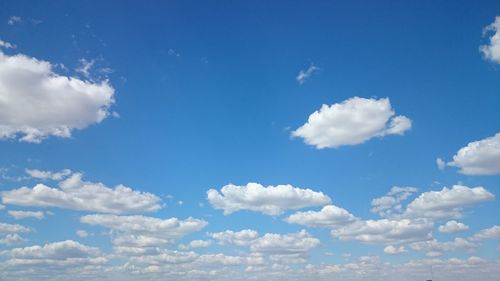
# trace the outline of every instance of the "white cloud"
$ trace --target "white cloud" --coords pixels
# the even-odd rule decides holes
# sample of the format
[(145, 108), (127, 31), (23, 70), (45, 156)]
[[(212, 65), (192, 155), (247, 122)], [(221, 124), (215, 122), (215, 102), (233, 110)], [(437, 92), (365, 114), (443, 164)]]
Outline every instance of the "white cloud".
[(4, 48), (9, 49), (16, 48), (16, 46), (15, 45), (5, 41), (0, 40), (0, 48)]
[(444, 233), (454, 233), (468, 230), (469, 228), (470, 227), (462, 223), (458, 222), (454, 220), (450, 220), (452, 221), (448, 221), (446, 224), (439, 226), (438, 231)]
[(85, 238), (89, 236), (88, 232), (84, 230), (76, 230), (76, 234), (81, 238)]
[(176, 57), (180, 57), (180, 53), (176, 52), (174, 49), (170, 49), (167, 51), (168, 55)]
[(500, 226), (495, 225), (495, 226), (492, 227), (487, 229), (484, 229), (475, 234), (472, 238), (472, 240), (476, 241), (481, 240), (496, 239), (500, 239)]
[(58, 172), (44, 171), (43, 171), (36, 169), (27, 169), (25, 170), (28, 175), (33, 178), (45, 180), (50, 179), (50, 180), (59, 181), (68, 176), (72, 173), (70, 169), (64, 169)]
[(10, 245), (22, 243), (26, 241), (26, 239), (25, 239), (16, 233), (12, 234), (8, 234), (6, 235), (2, 238), (0, 238), (0, 244)]
[(404, 246), (402, 246), (396, 247), (392, 245), (389, 245), (384, 248), (384, 252), (389, 255), (399, 255), (403, 253), (407, 252)]
[(297, 75), (296, 80), (301, 84), (305, 83), (316, 71), (320, 70), (321, 69), (313, 64), (312, 64), (305, 70), (300, 70), (299, 74)]
[(436, 164), (439, 170), (444, 170), (446, 166), (446, 162), (440, 158), (437, 158), (436, 160)]
[(331, 235), (340, 239), (340, 240), (355, 241), (372, 244), (400, 244), (431, 239), (432, 223), (426, 220), (418, 220), (402, 219), (396, 220), (382, 219), (380, 220), (372, 220), (360, 221), (353, 223), (341, 228), (331, 230)]
[(259, 236), (257, 231), (249, 229), (245, 229), (237, 232), (231, 230), (227, 230), (223, 232), (211, 233), (206, 234), (212, 238), (216, 240), (220, 245), (231, 244), (241, 246), (246, 246), (251, 244)]
[(500, 174), (500, 133), (495, 134), (497, 135), (482, 140), (471, 142), (467, 146), (460, 149), (453, 157), (453, 161), (447, 163), (448, 166), (460, 167), (459, 173), (467, 175), (491, 175)]
[(52, 188), (43, 184), (37, 184), (33, 188), (23, 187), (16, 189), (2, 192), (2, 199), (4, 204), (8, 204), (25, 206), (48, 207), (54, 207), (77, 210), (120, 214), (125, 213), (135, 213), (155, 211), (161, 208), (160, 202), (160, 198), (150, 193), (136, 191), (123, 185), (119, 185), (114, 188), (110, 188), (101, 183), (95, 183), (82, 181), (82, 173), (75, 173), (63, 181), (59, 182), (59, 188)]
[(446, 186), (440, 191), (431, 191), (422, 193), (422, 194), (408, 205), (404, 216), (419, 218), (441, 219), (448, 218), (461, 218), (462, 216), (461, 211), (463, 208), (494, 199), (494, 195), (484, 188), (480, 187), (468, 188), (470, 187), (459, 185), (455, 185), (449, 190)]
[(83, 266), (95, 264), (103, 264), (107, 262), (106, 258), (100, 256), (100, 252), (98, 248), (86, 246), (71, 240), (62, 241), (46, 244), (42, 246), (37, 245), (21, 248), (15, 248), (3, 253), (11, 258), (6, 262), (10, 266), (26, 266), (30, 267), (39, 266), (60, 267), (77, 266)]
[(26, 232), (30, 232), (30, 228), (21, 225), (15, 224), (1, 223), (0, 221), (0, 234), (10, 234)]
[(180, 220), (176, 218), (163, 219), (138, 215), (132, 216), (103, 215), (98, 214), (82, 216), (80, 222), (92, 225), (99, 225), (113, 230), (117, 235), (113, 241), (114, 244), (120, 246), (127, 246), (146, 247), (159, 245), (167, 243), (171, 243), (189, 234), (200, 230), (207, 225), (207, 221), (191, 218), (184, 220)]
[(320, 240), (311, 236), (307, 231), (301, 230), (300, 232), (287, 234), (281, 234), (267, 233), (252, 242), (250, 249), (255, 252), (277, 254), (302, 254), (307, 252), (314, 248), (320, 244)]
[(484, 34), (493, 33), (489, 38), (489, 44), (480, 46), (480, 51), (486, 59), (496, 63), (500, 63), (500, 16), (496, 16), (495, 21), (488, 26), (484, 30)]
[(9, 215), (18, 220), (20, 219), (29, 218), (34, 218), (40, 220), (44, 218), (44, 213), (40, 211), (19, 211), (9, 210), (8, 213)]
[(18, 23), (22, 23), (23, 21), (23, 19), (19, 16), (12, 16), (8, 19), (7, 23), (10, 25), (14, 25)]
[(427, 256), (433, 257), (442, 255), (444, 252), (455, 251), (462, 249), (465, 250), (469, 250), (475, 248), (476, 246), (475, 244), (465, 239), (461, 238), (455, 238), (454, 240), (447, 242), (440, 242), (435, 239), (428, 241), (424, 241), (413, 243), (410, 245), (412, 249), (419, 251), (423, 251), (427, 252)]
[(84, 58), (83, 58), (79, 60), (80, 65), (79, 67), (75, 69), (75, 71), (83, 75), (84, 77), (89, 78), (90, 76), (90, 72), (95, 63), (95, 60), (87, 60)]
[(339, 103), (329, 106), (324, 104), (319, 111), (316, 111), (310, 115), (307, 122), (296, 130), (292, 132), (292, 136), (303, 138), (306, 143), (314, 146), (319, 149), (326, 148), (336, 148), (345, 145), (355, 145), (365, 142), (374, 137), (380, 137), (393, 134), (402, 135), (411, 128), (411, 120), (404, 116), (396, 116), (388, 98), (376, 99), (370, 99), (354, 97)]
[(321, 192), (316, 192), (310, 189), (303, 189), (287, 185), (270, 186), (265, 187), (257, 183), (249, 183), (245, 186), (238, 186), (230, 184), (222, 187), (220, 193), (214, 189), (210, 189), (207, 193), (207, 199), (214, 208), (224, 210), (224, 214), (227, 215), (240, 210), (250, 210), (273, 216), (279, 215), (289, 209), (299, 209), (307, 207), (327, 205), (331, 202), (330, 198)]
[(0, 51), (0, 139), (15, 138), (19, 135), (21, 141), (37, 143), (50, 136), (65, 137), (70, 137), (74, 129), (83, 129), (93, 124), (100, 123), (110, 114), (108, 109), (114, 102), (114, 88), (106, 81), (95, 83), (78, 79), (79, 78), (62, 76), (54, 72), (51, 63), (26, 56), (22, 54), (8, 55)]
[(191, 242), (186, 245), (182, 244), (179, 245), (179, 249), (184, 250), (194, 249), (201, 248), (206, 248), (212, 245), (212, 241), (210, 240), (192, 240)]
[(334, 205), (327, 205), (317, 212), (315, 211), (297, 212), (289, 216), (286, 221), (291, 224), (298, 224), (307, 226), (318, 227), (325, 227), (332, 228), (349, 224), (357, 220), (358, 219), (346, 210), (342, 208), (338, 207)]
[(378, 214), (383, 217), (388, 217), (402, 212), (403, 206), (400, 204), (418, 190), (413, 187), (400, 187), (394, 186), (385, 196), (378, 198), (373, 199), (371, 203), (372, 207), (371, 211)]

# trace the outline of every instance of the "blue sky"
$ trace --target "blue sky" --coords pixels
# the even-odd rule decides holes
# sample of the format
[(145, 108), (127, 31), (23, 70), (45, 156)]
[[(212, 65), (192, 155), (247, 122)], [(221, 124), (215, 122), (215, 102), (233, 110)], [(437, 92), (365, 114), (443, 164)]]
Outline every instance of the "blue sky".
[(493, 280), (499, 273), (500, 206), (498, 202), (500, 178), (500, 94), (500, 4), (495, 1), (423, 1), (415, 2), (327, 1), (248, 2), (220, 1), (116, 2), (78, 1), (1, 1), (0, 6), (0, 262), (0, 279), (10, 280), (66, 278), (85, 280), (161, 279), (166, 280), (249, 280), (260, 278), (283, 280), (364, 280), (395, 280), (403, 276), (409, 280), (429, 280), (432, 266), (436, 279)]

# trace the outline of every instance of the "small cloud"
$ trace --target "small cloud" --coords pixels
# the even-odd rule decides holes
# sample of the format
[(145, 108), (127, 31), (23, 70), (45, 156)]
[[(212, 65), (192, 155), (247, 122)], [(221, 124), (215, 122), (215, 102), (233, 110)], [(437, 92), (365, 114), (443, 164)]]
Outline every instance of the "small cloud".
[(176, 57), (180, 57), (180, 53), (177, 52), (173, 49), (169, 49), (167, 53), (168, 53), (168, 55)]
[(436, 161), (437, 166), (439, 170), (444, 170), (446, 166), (446, 162), (440, 158), (437, 158)]
[(16, 45), (10, 43), (5, 41), (0, 40), (0, 48), (11, 49), (16, 48)]
[(12, 16), (8, 19), (7, 23), (10, 25), (14, 25), (20, 23), (24, 22), (23, 21), (23, 19), (21, 17), (17, 16)]
[(95, 64), (95, 60), (94, 59), (90, 60), (85, 60), (87, 59), (83, 58), (79, 60), (80, 64), (80, 66), (79, 67), (75, 69), (75, 71), (83, 75), (84, 77), (89, 78), (91, 69), (94, 65)]
[(89, 236), (88, 232), (84, 230), (77, 230), (76, 233), (80, 238), (84, 238)]
[(492, 62), (500, 64), (500, 16), (497, 16), (494, 22), (484, 28), (483, 33), (483, 37), (487, 34), (492, 34), (489, 38), (489, 44), (479, 46), (480, 53), (481, 52), (486, 60), (490, 60)]
[(182, 206), (184, 202), (181, 200), (180, 199), (177, 203), (178, 205)]
[(321, 69), (313, 64), (311, 64), (308, 69), (304, 70), (300, 70), (299, 74), (297, 75), (296, 80), (301, 84), (305, 83), (316, 71), (320, 70)]

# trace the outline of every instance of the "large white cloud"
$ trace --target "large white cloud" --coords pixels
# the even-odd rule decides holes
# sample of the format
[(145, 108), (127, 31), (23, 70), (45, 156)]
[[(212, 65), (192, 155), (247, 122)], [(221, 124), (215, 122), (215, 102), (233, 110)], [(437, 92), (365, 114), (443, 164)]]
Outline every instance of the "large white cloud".
[(81, 80), (75, 77), (69, 77), (57, 74), (49, 62), (33, 58), (22, 54), (9, 55), (0, 51), (0, 139), (20, 137), (21, 141), (37, 143), (50, 136), (65, 137), (70, 137), (74, 129), (83, 129), (93, 124), (99, 123), (109, 115), (109, 108), (114, 102), (114, 89), (106, 80), (98, 83)]
[(117, 235), (113, 241), (114, 244), (120, 246), (130, 246), (143, 247), (155, 246), (167, 243), (171, 243), (189, 234), (200, 230), (206, 226), (207, 222), (203, 220), (191, 218), (180, 220), (177, 218), (162, 219), (154, 217), (149, 217), (140, 215), (128, 216), (97, 214), (82, 216), (80, 222), (92, 225), (99, 225), (113, 230)]
[(481, 140), (472, 142), (458, 151), (453, 157), (453, 161), (447, 163), (446, 165), (458, 167), (460, 168), (459, 172), (466, 175), (491, 175), (500, 174), (500, 133), (495, 134), (497, 135)]
[(485, 28), (484, 31), (485, 34), (490, 32), (493, 34), (489, 38), (489, 44), (480, 46), (480, 50), (484, 57), (489, 60), (496, 63), (500, 63), (500, 16), (495, 17), (495, 21)]
[(494, 195), (484, 188), (480, 187), (469, 188), (469, 187), (461, 185), (455, 185), (450, 189), (445, 187), (440, 191), (431, 191), (422, 193), (422, 194), (408, 205), (404, 215), (408, 217), (437, 219), (452, 218), (461, 218), (462, 216), (461, 211), (463, 208), (494, 199)]
[(314, 146), (319, 149), (326, 148), (334, 148), (345, 145), (354, 145), (362, 143), (372, 138), (393, 134), (402, 135), (406, 131), (411, 128), (411, 120), (404, 116), (396, 116), (388, 98), (376, 99), (370, 99), (354, 97), (330, 106), (324, 104), (319, 111), (316, 111), (310, 115), (307, 122), (296, 130), (292, 132), (292, 136), (303, 138), (306, 143)]
[(396, 220), (382, 219), (380, 220), (370, 220), (360, 221), (353, 223), (341, 228), (331, 230), (331, 235), (340, 239), (340, 240), (355, 241), (371, 244), (399, 244), (420, 241), (430, 240), (433, 224), (426, 220), (418, 220), (402, 219)]
[(59, 188), (52, 188), (43, 184), (37, 184), (33, 188), (23, 187), (16, 189), (2, 192), (2, 203), (7, 204), (26, 206), (47, 207), (54, 207), (77, 210), (120, 214), (125, 213), (138, 213), (151, 211), (155, 211), (161, 208), (160, 202), (160, 198), (150, 193), (137, 191), (123, 185), (119, 185), (114, 188), (110, 188), (101, 183), (95, 183), (83, 181), (81, 173), (75, 173), (63, 181), (59, 182)]
[(358, 220), (357, 218), (346, 210), (342, 208), (338, 207), (334, 205), (327, 205), (319, 211), (315, 211), (297, 212), (289, 216), (286, 221), (291, 224), (298, 224), (307, 226), (318, 227), (326, 227), (331, 228), (344, 226)]
[(207, 199), (214, 208), (224, 210), (224, 214), (227, 215), (240, 210), (250, 210), (273, 216), (279, 215), (289, 209), (299, 209), (307, 207), (327, 205), (331, 202), (330, 198), (321, 192), (317, 192), (310, 189), (303, 189), (287, 185), (270, 186), (265, 187), (257, 183), (249, 183), (245, 186), (238, 186), (230, 184), (222, 187), (220, 193), (214, 189), (210, 189), (207, 193)]

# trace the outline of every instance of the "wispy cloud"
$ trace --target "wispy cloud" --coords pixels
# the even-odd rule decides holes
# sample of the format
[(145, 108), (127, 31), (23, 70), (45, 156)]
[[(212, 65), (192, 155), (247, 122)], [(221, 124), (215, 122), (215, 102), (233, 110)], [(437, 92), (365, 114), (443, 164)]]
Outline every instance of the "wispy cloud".
[(296, 79), (299, 83), (300, 84), (304, 84), (313, 74), (319, 70), (321, 69), (313, 64), (311, 64), (308, 68), (304, 70), (300, 70), (298, 76), (297, 74)]

